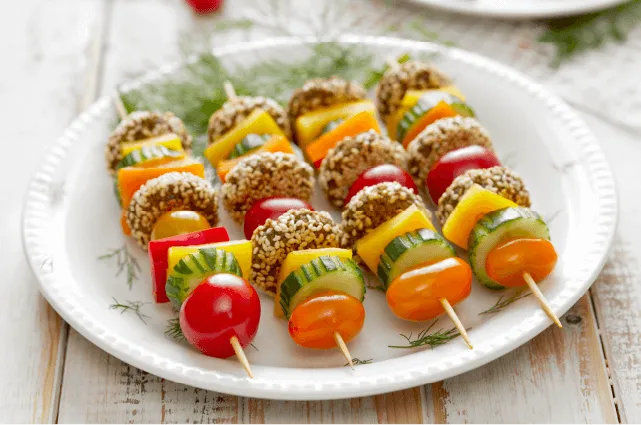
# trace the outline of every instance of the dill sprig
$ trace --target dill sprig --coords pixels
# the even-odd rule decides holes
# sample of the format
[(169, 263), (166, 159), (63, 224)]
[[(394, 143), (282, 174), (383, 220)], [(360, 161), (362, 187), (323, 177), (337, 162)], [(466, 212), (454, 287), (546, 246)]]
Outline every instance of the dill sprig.
[(128, 285), (131, 290), (134, 281), (138, 280), (141, 269), (136, 259), (130, 254), (125, 245), (117, 249), (111, 249), (108, 253), (98, 257), (98, 261), (116, 259), (118, 269), (115, 275), (117, 277), (124, 271), (126, 271)]
[[(365, 88), (370, 89), (376, 86), (385, 73), (390, 69), (390, 65), (386, 63), (382, 69), (375, 69), (370, 72), (363, 84)], [(399, 64), (401, 64), (411, 60), (411, 56), (407, 53), (405, 53), (397, 58), (396, 61)]]
[(436, 323), (436, 320), (432, 322), (428, 328), (418, 333), (415, 339), (412, 339), (412, 333), (408, 336), (403, 334), (400, 335), (408, 341), (408, 345), (402, 346), (389, 345), (390, 348), (414, 348), (424, 346), (428, 346), (432, 348), (436, 346), (442, 345), (459, 336), (460, 335), (455, 327), (449, 330), (440, 329), (437, 331), (430, 333), (430, 331)]
[(109, 305), (110, 309), (115, 310), (120, 309), (122, 314), (128, 311), (134, 312), (141, 321), (145, 324), (147, 324), (145, 320), (150, 318), (150, 316), (146, 315), (141, 312), (141, 307), (150, 303), (138, 301), (126, 301), (123, 303), (119, 302), (115, 297), (112, 297), (114, 304)]
[[(353, 357), (352, 362), (354, 366), (359, 365), (371, 364), (373, 361), (373, 359), (368, 359), (362, 360), (358, 358), (354, 358)], [(343, 366), (351, 366), (349, 365), (351, 364), (347, 363)]]
[(584, 51), (600, 47), (608, 41), (622, 42), (626, 39), (628, 34), (633, 28), (641, 23), (641, 0), (631, 0), (631, 1), (600, 11), (582, 16), (557, 19), (549, 22), (546, 32), (541, 35), (538, 41), (553, 44), (556, 48), (556, 55), (552, 65), (557, 67), (564, 61)]
[(502, 295), (492, 307), (478, 314), (480, 315), (487, 314), (493, 314), (498, 312), (514, 302), (520, 299), (530, 296), (532, 292), (523, 293), (526, 291), (522, 290), (517, 292), (511, 296), (504, 299), (505, 295)]
[(206, 143), (205, 139), (210, 116), (228, 100), (222, 86), (227, 79), (232, 82), (238, 95), (266, 96), (274, 99), (282, 104), (286, 104), (293, 89), (301, 86), (309, 79), (317, 77), (327, 78), (333, 75), (337, 75), (347, 79), (364, 80), (372, 71), (374, 59), (373, 55), (355, 47), (341, 45), (337, 43), (323, 43), (311, 46), (311, 54), (305, 59), (293, 62), (289, 62), (283, 59), (269, 59), (248, 67), (226, 68), (219, 59), (211, 54), (203, 54), (183, 66), (177, 72), (158, 82), (148, 84), (120, 95), (127, 112), (143, 110), (171, 111), (183, 120), (188, 129), (197, 139), (193, 150), (196, 155), (200, 154)]
[(181, 328), (179, 318), (172, 318), (167, 321), (167, 326), (164, 334), (180, 342), (185, 340), (185, 338)]

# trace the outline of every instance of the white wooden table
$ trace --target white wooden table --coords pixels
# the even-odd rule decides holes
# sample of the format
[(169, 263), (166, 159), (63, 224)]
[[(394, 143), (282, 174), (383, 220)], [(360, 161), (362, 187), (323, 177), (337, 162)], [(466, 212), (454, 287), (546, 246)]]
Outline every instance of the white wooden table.
[[(638, 218), (641, 211), (641, 134), (617, 128), (596, 115), (582, 115), (600, 138), (618, 179), (621, 208), (620, 224), (611, 257), (593, 288), (563, 317), (564, 329), (550, 328), (528, 344), (482, 368), (440, 383), (374, 397), (327, 402), (286, 402), (249, 399), (210, 392), (168, 382), (127, 365), (96, 348), (67, 325), (43, 300), (23, 255), (20, 233), (21, 200), (29, 180), (48, 146), (80, 111), (128, 76), (178, 57), (178, 34), (198, 29), (199, 22), (179, 0), (23, 0), (0, 5), (0, 51), (2, 75), (0, 82), (0, 111), (5, 162), (0, 169), (0, 268), (2, 272), (0, 306), (0, 422), (298, 422), (641, 422), (641, 222)], [(639, 78), (639, 70), (623, 69), (619, 78)]]

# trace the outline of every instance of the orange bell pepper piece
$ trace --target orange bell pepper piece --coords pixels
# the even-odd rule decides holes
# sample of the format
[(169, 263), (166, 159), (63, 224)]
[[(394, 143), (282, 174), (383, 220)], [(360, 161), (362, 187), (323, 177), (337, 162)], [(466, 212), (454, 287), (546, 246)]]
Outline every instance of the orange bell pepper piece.
[(318, 138), (306, 148), (306, 153), (309, 160), (318, 168), (330, 149), (331, 149), (340, 141), (345, 137), (354, 136), (372, 129), (380, 134), (380, 128), (377, 120), (371, 111), (362, 111), (352, 116), (330, 131), (322, 135)]
[(294, 152), (289, 141), (285, 136), (279, 135), (275, 135), (263, 145), (246, 155), (232, 159), (220, 161), (216, 167), (216, 171), (221, 181), (224, 183), (227, 174), (243, 159), (250, 155), (263, 152), (280, 152), (293, 154)]
[(119, 169), (117, 174), (118, 184), (122, 202), (122, 210), (121, 223), (124, 235), (130, 235), (130, 230), (126, 218), (126, 212), (133, 196), (138, 189), (149, 180), (170, 172), (188, 172), (200, 177), (204, 178), (205, 174), (204, 164), (198, 162), (190, 163), (173, 166), (168, 165), (163, 167), (144, 168), (128, 167)]
[(426, 113), (408, 130), (402, 142), (404, 147), (407, 148), (410, 142), (416, 138), (427, 126), (442, 118), (454, 117), (459, 115), (448, 103), (441, 101)]

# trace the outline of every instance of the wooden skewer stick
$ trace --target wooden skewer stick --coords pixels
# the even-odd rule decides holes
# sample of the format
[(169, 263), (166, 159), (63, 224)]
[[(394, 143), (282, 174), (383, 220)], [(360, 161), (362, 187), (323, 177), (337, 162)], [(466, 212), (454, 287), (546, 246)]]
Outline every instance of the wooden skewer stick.
[(348, 363), (352, 369), (354, 369), (353, 360), (352, 362), (352, 357), (342, 337), (338, 332), (334, 332), (334, 337), (336, 342), (338, 346)]
[(118, 92), (116, 92), (113, 97), (113, 101), (114, 105), (121, 120), (125, 119), (128, 115), (127, 111), (123, 102)]
[(528, 272), (524, 272), (523, 277), (531, 291), (538, 300), (542, 308), (551, 320), (560, 328), (562, 328), (562, 325), (555, 313), (551, 309), (547, 301), (544, 296), (541, 292), (538, 286), (532, 277)]
[(224, 86), (224, 90), (229, 101), (230, 100), (234, 100), (238, 97), (237, 96), (235, 89), (233, 85), (230, 81), (225, 81)]
[(471, 342), (465, 328), (464, 328), (452, 306), (446, 298), (441, 298), (439, 301), (452, 321), (462, 337), (469, 347), (471, 349), (473, 349)]
[(243, 349), (237, 337), (233, 336), (230, 340), (230, 342), (239, 361), (245, 370), (247, 374), (250, 378), (254, 378), (251, 370), (250, 365)]

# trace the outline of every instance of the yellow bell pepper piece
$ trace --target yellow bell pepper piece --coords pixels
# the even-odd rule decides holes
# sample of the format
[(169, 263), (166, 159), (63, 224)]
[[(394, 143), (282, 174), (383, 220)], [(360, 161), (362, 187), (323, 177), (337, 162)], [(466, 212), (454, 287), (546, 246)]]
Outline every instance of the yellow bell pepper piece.
[(447, 219), (442, 229), (443, 235), (451, 242), (463, 248), (467, 249), (469, 236), (476, 223), (485, 215), (493, 211), (511, 207), (518, 207), (517, 204), (495, 193), (481, 187), (475, 184), (469, 189), (465, 193)]
[(298, 117), (295, 123), (295, 129), (297, 142), (300, 147), (304, 149), (309, 144), (318, 138), (324, 127), (330, 122), (335, 120), (348, 118), (362, 111), (370, 111), (376, 115), (376, 108), (372, 101), (368, 100), (336, 105), (318, 109)]
[(237, 143), (241, 142), (243, 138), (250, 134), (268, 134), (285, 136), (282, 130), (270, 115), (262, 109), (255, 110), (239, 124), (226, 133), (213, 143), (206, 148), (204, 155), (215, 168), (219, 162), (227, 158)]
[(200, 248), (218, 248), (230, 252), (234, 255), (240, 266), (244, 278), (248, 279), (250, 275), (252, 263), (252, 246), (251, 241), (245, 240), (232, 241), (209, 244), (189, 246), (177, 246), (169, 248), (168, 253), (168, 270), (173, 270), (174, 266), (183, 258), (190, 254), (197, 252)]
[(433, 224), (425, 211), (414, 204), (402, 212), (374, 229), (356, 242), (356, 251), (360, 258), (363, 260), (373, 273), (377, 273), (380, 257), (387, 245), (396, 237), (404, 234), (408, 232), (425, 228), (426, 229), (435, 230)]
[(393, 140), (397, 140), (397, 128), (398, 124), (406, 113), (413, 107), (415, 106), (423, 95), (433, 90), (444, 92), (452, 95), (458, 97), (461, 101), (465, 101), (465, 97), (456, 86), (451, 85), (445, 86), (438, 89), (426, 90), (407, 90), (401, 102), (401, 107), (391, 116), (387, 120), (386, 125), (389, 137)]
[(183, 152), (182, 141), (175, 133), (168, 133), (161, 136), (155, 137), (134, 142), (123, 143), (121, 147), (121, 153), (123, 157), (135, 150), (137, 150), (149, 146), (164, 146), (171, 150)]
[(274, 306), (274, 315), (279, 318), (284, 318), (285, 316), (280, 303), (280, 294), (281, 284), (288, 275), (314, 259), (323, 256), (337, 256), (344, 259), (352, 259), (352, 252), (350, 249), (330, 248), (323, 248), (319, 249), (313, 249), (294, 251), (289, 253), (281, 266)]

